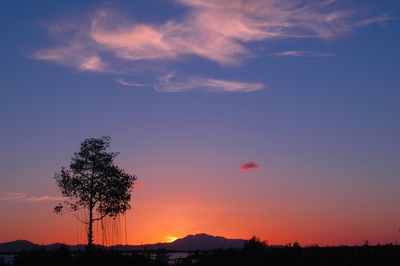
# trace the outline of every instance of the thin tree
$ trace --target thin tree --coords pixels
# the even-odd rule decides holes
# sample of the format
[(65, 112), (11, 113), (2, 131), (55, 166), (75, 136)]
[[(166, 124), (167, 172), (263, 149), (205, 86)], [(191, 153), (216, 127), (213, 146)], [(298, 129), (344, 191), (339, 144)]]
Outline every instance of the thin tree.
[(60, 172), (55, 174), (57, 184), (66, 200), (55, 207), (54, 210), (57, 214), (84, 209), (88, 211), (89, 217), (83, 220), (76, 216), (80, 221), (88, 226), (88, 248), (91, 249), (93, 244), (93, 223), (101, 220), (107, 216), (115, 218), (120, 214), (124, 214), (131, 207), (129, 203), (131, 199), (131, 194), (136, 177), (127, 173), (114, 164), (114, 160), (118, 153), (110, 152), (106, 150), (110, 147), (110, 137), (104, 137), (100, 138), (91, 138), (87, 139), (81, 143), (80, 149), (71, 159), (69, 169), (62, 167)]

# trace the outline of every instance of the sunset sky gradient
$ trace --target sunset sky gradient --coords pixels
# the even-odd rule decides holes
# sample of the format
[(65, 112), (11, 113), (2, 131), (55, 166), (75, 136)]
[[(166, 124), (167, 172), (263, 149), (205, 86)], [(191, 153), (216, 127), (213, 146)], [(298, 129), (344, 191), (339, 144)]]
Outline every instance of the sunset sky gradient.
[(133, 193), (132, 209), (126, 216), (128, 244), (164, 242), (191, 234), (204, 233), (232, 238), (249, 238), (256, 235), (272, 244), (282, 244), (297, 241), (304, 245), (317, 243), (321, 245), (360, 244), (368, 239), (370, 243), (388, 243), (400, 238), (400, 8), (399, 1), (352, 1), (336, 0), (315, 1), (237, 0), (201, 0), (97, 1), (5, 1), (0, 2), (0, 74), (0, 242), (24, 239), (43, 244), (62, 242), (73, 244), (86, 242), (84, 234), (72, 215), (58, 216), (51, 211), (61, 196), (54, 179), (54, 173), (68, 165), (71, 157), (85, 138), (111, 136), (111, 150), (121, 152), (117, 159), (118, 166), (139, 177)]

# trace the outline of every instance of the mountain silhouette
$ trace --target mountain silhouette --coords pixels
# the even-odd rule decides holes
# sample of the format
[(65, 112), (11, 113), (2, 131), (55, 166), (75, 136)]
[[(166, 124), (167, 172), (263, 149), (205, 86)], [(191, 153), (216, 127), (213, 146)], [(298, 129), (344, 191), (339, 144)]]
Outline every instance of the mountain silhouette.
[(17, 240), (15, 241), (3, 243), (0, 243), (0, 252), (2, 253), (28, 251), (30, 251), (34, 249), (39, 246), (29, 241), (25, 240)]
[(170, 243), (161, 243), (149, 245), (143, 245), (148, 249), (156, 249), (177, 250), (204, 250), (220, 248), (239, 248), (243, 247), (245, 240), (241, 239), (228, 239), (223, 237), (217, 236), (213, 236), (202, 233), (204, 234), (189, 235), (183, 238), (174, 241)]
[[(221, 248), (221, 249), (236, 248), (242, 248), (246, 240), (242, 239), (229, 239), (219, 236), (214, 236), (202, 233), (203, 234), (189, 235), (180, 239), (178, 239), (170, 243), (162, 243), (139, 245), (118, 245), (107, 247), (111, 249), (122, 250), (157, 250), (161, 249), (170, 250), (180, 250), (184, 251), (199, 250), (207, 250)], [(39, 247), (44, 247), (47, 251), (57, 250), (63, 244), (59, 243), (56, 243), (48, 245), (38, 245), (26, 240), (11, 241), (13, 242), (0, 243), (0, 253), (14, 253), (24, 251), (30, 251)], [(81, 250), (85, 249), (85, 245), (65, 245), (72, 251)], [(98, 248), (103, 246), (97, 245)]]

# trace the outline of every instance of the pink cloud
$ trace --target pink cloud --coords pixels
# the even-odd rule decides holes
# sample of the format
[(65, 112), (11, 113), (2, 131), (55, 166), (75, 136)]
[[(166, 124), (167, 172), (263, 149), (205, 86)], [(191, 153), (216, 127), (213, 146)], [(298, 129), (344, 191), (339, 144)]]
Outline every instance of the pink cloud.
[[(49, 26), (49, 30), (54, 34), (73, 34), (65, 37), (64, 46), (42, 50), (36, 54), (36, 58), (61, 63), (69, 60), (76, 61), (77, 67), (84, 70), (104, 70), (99, 65), (101, 58), (87, 54), (91, 51), (100, 52), (110, 51), (118, 58), (132, 61), (143, 60), (179, 59), (184, 55), (197, 55), (224, 64), (234, 64), (240, 62), (242, 58), (251, 55), (250, 51), (243, 44), (247, 42), (281, 38), (328, 38), (337, 36), (350, 31), (354, 28), (372, 23), (381, 23), (391, 18), (387, 15), (383, 15), (357, 20), (353, 18), (355, 10), (335, 8), (330, 8), (328, 12), (326, 6), (333, 7), (334, 1), (299, 1), (292, 3), (287, 1), (269, 0), (223, 0), (219, 1), (207, 0), (180, 0), (176, 2), (189, 7), (181, 20), (172, 20), (156, 25), (126, 22), (129, 20), (104, 8), (80, 21), (82, 27), (74, 27), (69, 20), (62, 24)], [(89, 64), (78, 61), (76, 54), (82, 55), (86, 54), (85, 62), (89, 60)]]
[(100, 56), (88, 51), (80, 45), (75, 44), (70, 46), (53, 48), (47, 49), (43, 49), (33, 54), (33, 58), (40, 60), (48, 61), (63, 65), (70, 66), (78, 69), (82, 71), (88, 71), (101, 72), (109, 70), (107, 64), (102, 60)]
[(99, 21), (95, 21), (90, 32), (90, 36), (104, 49), (114, 52), (117, 57), (133, 61), (143, 59), (157, 59), (172, 58), (176, 57), (177, 49), (173, 46), (173, 42), (167, 40), (166, 31), (147, 25), (141, 25), (119, 26), (116, 30), (114, 29), (110, 30), (101, 25), (108, 22), (105, 16)]
[(98, 71), (102, 71), (105, 69), (105, 65), (102, 61), (99, 56), (95, 55), (94, 55), (82, 59), (82, 61), (79, 66), (80, 69), (83, 70)]
[(140, 182), (136, 183), (131, 187), (134, 189), (143, 187), (143, 184)]
[[(248, 0), (175, 0), (179, 4), (187, 8), (181, 17), (173, 18), (162, 23), (147, 23), (133, 22), (132, 18), (125, 17), (109, 8), (100, 8), (95, 12), (77, 19), (66, 19), (61, 23), (52, 23), (48, 28), (50, 35), (59, 42), (59, 46), (43, 49), (36, 52), (33, 57), (40, 60), (44, 60), (76, 68), (81, 71), (112, 72), (139, 71), (146, 64), (152, 64), (156, 70), (161, 62), (170, 62), (186, 60), (190, 56), (201, 57), (225, 65), (240, 65), (245, 58), (257, 57), (246, 44), (253, 42), (292, 38), (316, 38), (327, 39), (346, 34), (356, 28), (374, 23), (382, 23), (391, 19), (387, 14), (360, 18), (356, 9), (342, 8), (333, 0), (314, 1)], [(190, 88), (200, 85), (218, 91), (255, 91), (263, 85), (258, 83), (243, 83), (213, 79), (190, 78)], [(325, 56), (329, 53), (308, 53), (292, 50), (280, 54), (288, 56)], [(177, 90), (167, 86), (163, 91), (184, 90), (181, 83)], [(132, 82), (133, 86), (141, 83)]]
[(240, 170), (244, 171), (256, 169), (260, 167), (260, 165), (259, 164), (252, 161), (250, 161), (246, 163), (241, 165), (240, 168)]
[[(246, 52), (246, 50), (242, 45), (219, 34), (205, 29), (201, 18), (196, 19), (189, 16), (180, 22), (169, 21), (163, 24), (157, 25), (133, 24), (122, 24), (114, 20), (115, 16), (102, 9), (101, 15), (95, 17), (92, 21), (92, 25), (88, 34), (103, 50), (112, 51), (117, 58), (133, 61), (142, 60), (160, 60), (172, 59), (177, 60), (186, 55), (195, 55), (209, 59), (224, 64), (234, 64), (239, 61), (232, 55)], [(110, 28), (110, 24), (115, 26)]]

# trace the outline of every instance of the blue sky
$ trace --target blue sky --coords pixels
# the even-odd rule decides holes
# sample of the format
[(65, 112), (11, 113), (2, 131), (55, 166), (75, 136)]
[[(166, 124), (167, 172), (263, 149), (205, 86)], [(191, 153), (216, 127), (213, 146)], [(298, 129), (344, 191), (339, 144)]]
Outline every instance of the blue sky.
[[(311, 206), (313, 201), (329, 202), (332, 209), (346, 206), (333, 198), (337, 195), (346, 202), (353, 201), (355, 208), (366, 211), (359, 215), (360, 220), (379, 214), (385, 221), (384, 225), (376, 221), (377, 233), (370, 238), (388, 242), (399, 221), (397, 188), (399, 184), (400, 134), (400, 91), (400, 44), (399, 3), (395, 1), (300, 1), (295, 5), (277, 1), (234, 1), (118, 1), (102, 3), (95, 1), (3, 1), (0, 5), (1, 53), (0, 72), (0, 140), (0, 191), (5, 199), (9, 193), (23, 193), (26, 197), (57, 196), (53, 188), (53, 175), (62, 165), (66, 165), (82, 140), (89, 137), (112, 136), (112, 148), (121, 153), (120, 160), (122, 167), (137, 174), (144, 187), (137, 190), (138, 205), (151, 201), (150, 191), (156, 191), (161, 197), (171, 193), (178, 195), (199, 186), (202, 192), (224, 205), (239, 192), (244, 207), (254, 205), (255, 195), (269, 206), (297, 198), (304, 198), (303, 209), (310, 213), (321, 213), (322, 205), (315, 210)], [(239, 166), (252, 160), (261, 166), (257, 169), (240, 171)], [(277, 217), (299, 218), (296, 213), (276, 213)], [(5, 209), (18, 203), (5, 200), (0, 202)], [(286, 240), (297, 239), (294, 234), (280, 237)], [(251, 235), (236, 228), (237, 236)], [(262, 231), (261, 236), (267, 237), (272, 232)], [(344, 236), (337, 241), (353, 241)], [(256, 204), (262, 213), (265, 206)], [(378, 206), (390, 206), (384, 211)], [(352, 213), (344, 211), (343, 218)], [(162, 192), (167, 185), (169, 192)]]

